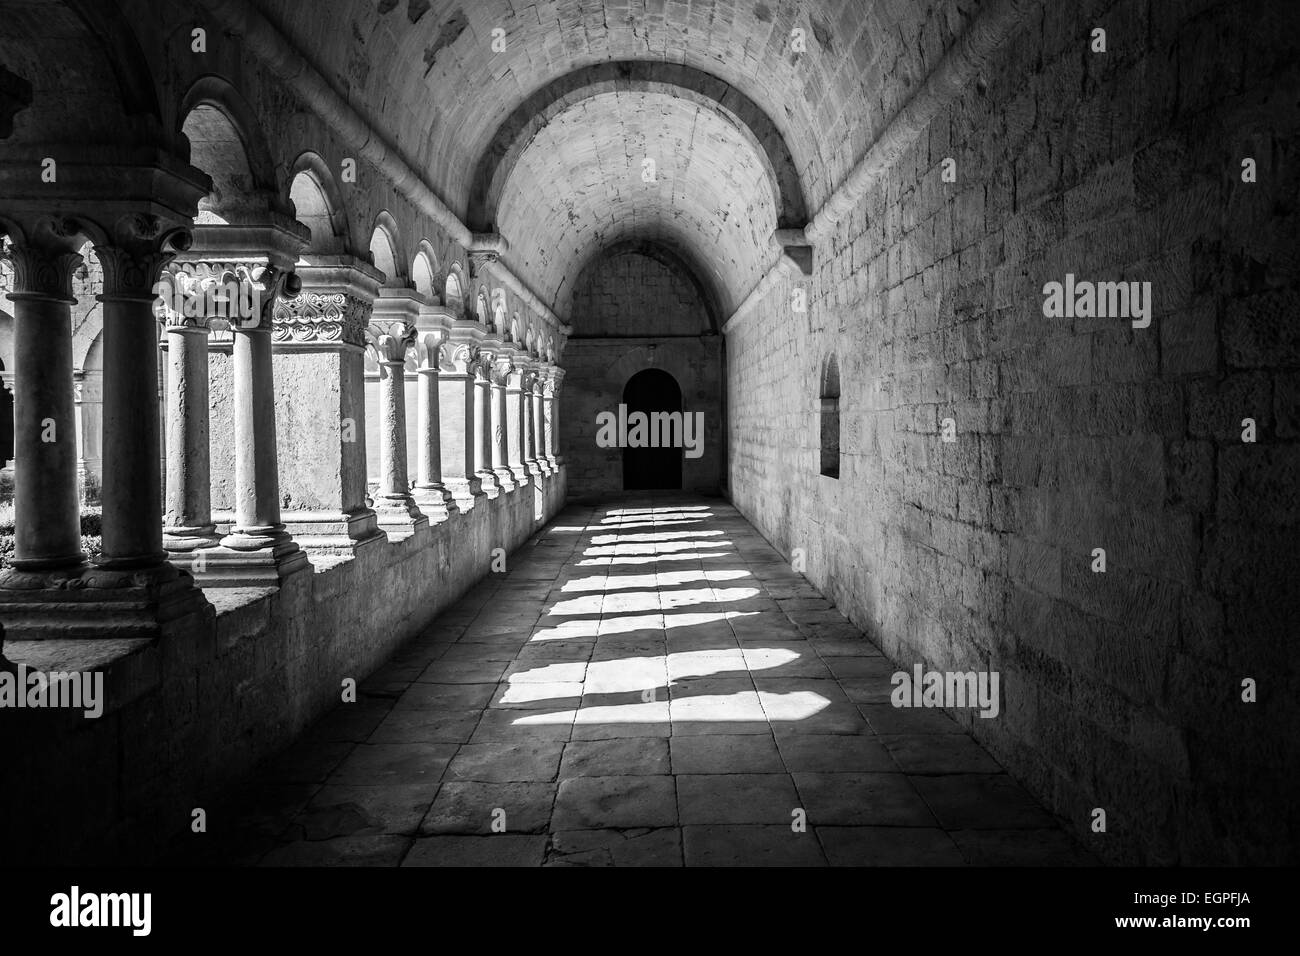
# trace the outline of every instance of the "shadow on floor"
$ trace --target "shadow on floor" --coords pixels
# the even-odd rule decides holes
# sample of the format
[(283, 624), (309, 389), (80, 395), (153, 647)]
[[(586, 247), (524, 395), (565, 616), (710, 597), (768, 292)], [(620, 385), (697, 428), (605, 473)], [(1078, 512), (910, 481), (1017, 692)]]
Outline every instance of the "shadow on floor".
[(208, 816), (208, 832), (181, 837), (167, 863), (288, 866), (549, 865), (1071, 865), (1097, 862), (942, 710), (895, 709), (889, 702), (893, 666), (726, 502), (717, 499), (647, 496), (572, 505), (493, 573), (361, 685), (357, 703), (342, 704)]

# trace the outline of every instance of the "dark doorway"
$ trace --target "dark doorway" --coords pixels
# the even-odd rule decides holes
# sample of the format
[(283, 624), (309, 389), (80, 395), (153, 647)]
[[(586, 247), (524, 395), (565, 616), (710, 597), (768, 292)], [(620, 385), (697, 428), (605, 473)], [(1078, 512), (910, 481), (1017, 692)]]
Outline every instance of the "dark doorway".
[[(683, 449), (679, 447), (648, 447), (638, 448), (624, 447), (623, 452), (623, 487), (627, 490), (648, 490), (681, 489)], [(629, 417), (634, 412), (682, 412), (681, 389), (672, 375), (659, 369), (646, 369), (631, 377), (624, 388), (623, 399)]]

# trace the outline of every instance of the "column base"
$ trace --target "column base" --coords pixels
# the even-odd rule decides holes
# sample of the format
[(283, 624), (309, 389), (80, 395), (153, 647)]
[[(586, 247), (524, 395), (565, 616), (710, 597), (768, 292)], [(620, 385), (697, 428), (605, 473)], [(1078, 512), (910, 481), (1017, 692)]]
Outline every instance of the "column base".
[(432, 484), (424, 485), (416, 484), (413, 489), (413, 499), (420, 510), (432, 523), (443, 521), (458, 510), (453, 494), (442, 484)]
[(251, 550), (234, 549), (223, 545), (171, 556), (173, 563), (191, 573), (200, 588), (278, 587), (283, 579), (309, 567), (308, 557), (291, 538), (279, 547)]
[(379, 526), (376, 512), (367, 508), (352, 512), (312, 511), (282, 512), (285, 530), (300, 547), (306, 551), (340, 554), (352, 553), (368, 543), (382, 540), (384, 536)]
[(163, 546), (167, 552), (186, 552), (217, 545), (221, 538), (212, 523), (202, 526), (186, 526), (164, 527)]
[(492, 499), (499, 497), (503, 490), (500, 484), (499, 478), (495, 472), (490, 470), (476, 472), (476, 476), (480, 483), (483, 496), (487, 498)]
[(457, 511), (465, 513), (471, 510), (478, 500), (485, 498), (480, 479), (475, 476), (470, 478), (457, 478), (445, 479), (444, 483)]
[(518, 486), (514, 476), (509, 467), (505, 466), (501, 466), (493, 469), (499, 485), (503, 493), (508, 493), (515, 490)]
[(508, 466), (516, 485), (520, 488), (528, 487), (531, 483), (532, 477), (525, 463), (520, 462), (518, 463), (512, 463)]
[(377, 517), (379, 529), (387, 535), (390, 541), (399, 541), (411, 536), (421, 529), (427, 529), (429, 522), (414, 501), (409, 495), (389, 497), (375, 495), (375, 513)]
[(525, 467), (530, 477), (536, 480), (548, 474), (542, 462), (536, 459), (530, 459), (525, 462)]
[[(213, 612), (192, 577), (168, 563), (132, 571), (86, 568), (80, 575), (58, 578), (47, 574), (47, 587), (11, 587), (32, 582), (17, 580), (8, 574), (0, 577), (0, 615), (5, 621), (6, 641), (65, 639), (109, 640), (152, 639), (183, 635), (193, 622), (193, 615)], [(31, 573), (16, 572), (27, 579)]]

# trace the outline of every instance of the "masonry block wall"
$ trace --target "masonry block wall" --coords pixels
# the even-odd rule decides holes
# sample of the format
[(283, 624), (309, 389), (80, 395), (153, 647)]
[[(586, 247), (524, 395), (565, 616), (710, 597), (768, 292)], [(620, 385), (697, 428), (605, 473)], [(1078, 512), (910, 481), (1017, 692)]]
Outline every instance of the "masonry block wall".
[(16, 710), (7, 715), (5, 743), (10, 762), (0, 792), (0, 820), (24, 823), (3, 828), (5, 864), (149, 864), (175, 836), (187, 840), (192, 807), (208, 810), (210, 828), (230, 826), (218, 812), (230, 786), (252, 773), (259, 761), (283, 749), (341, 701), (344, 678), (356, 680), (358, 700), (387, 691), (383, 679), (366, 680), (390, 655), (489, 573), (492, 548), (516, 549), (557, 514), (566, 498), (563, 469), (527, 490), (486, 501), (397, 543), (377, 541), (349, 560), (313, 555), (314, 566), (288, 578), (280, 589), (207, 589), (211, 606), (185, 620), (182, 633), (165, 640), (36, 641), (5, 645), (31, 667), (53, 672), (87, 664), (87, 654), (99, 654), (95, 669), (105, 671), (103, 699), (112, 707), (93, 721), (69, 710)]
[(630, 251), (601, 258), (579, 276), (574, 290), (572, 320), (578, 334), (592, 336), (621, 336), (642, 334), (652, 320), (656, 332), (663, 336), (700, 334), (708, 325), (705, 302), (699, 291), (681, 269), (643, 253)]
[[(804, 549), (808, 575), (903, 668), (1000, 671), (1003, 703), (997, 719), (955, 715), (1105, 860), (1153, 863), (1277, 863), (1296, 842), (1297, 621), (1300, 617), (1300, 338), (1297, 333), (1297, 101), (1300, 25), (1295, 4), (1123, 1), (1044, 5), (976, 86), (938, 117), (874, 185), (818, 252), (809, 313), (793, 314), (786, 282), (728, 336), (729, 487), (736, 504), (782, 550)], [(1045, 318), (1043, 286), (1071, 274), (1079, 280), (1151, 282), (1151, 326), (1135, 329), (1128, 317)], [(818, 375), (832, 351), (841, 369), (842, 462), (839, 480), (818, 475)], [(1091, 30), (1107, 30), (1107, 53), (1091, 52)], [(1293, 808), (1284, 821), (1257, 813), (1259, 805)], [(1244, 679), (1258, 682), (1258, 702), (1242, 702)], [(1095, 808), (1106, 810), (1106, 833), (1092, 831)], [(1257, 441), (1243, 441), (1243, 419), (1254, 419)], [(1254, 160), (1257, 181), (1243, 182), (1244, 159)], [(953, 419), (956, 441), (942, 441), (943, 419)], [(956, 182), (942, 181), (946, 158), (955, 160)], [(1095, 549), (1105, 549), (1105, 572), (1095, 571)]]
[(622, 449), (598, 447), (596, 416), (601, 411), (617, 411), (627, 380), (642, 369), (656, 367), (671, 373), (681, 387), (683, 407), (686, 413), (703, 412), (704, 429), (701, 458), (683, 458), (682, 489), (713, 495), (719, 492), (722, 474), (723, 426), (721, 408), (720, 336), (670, 339), (649, 338), (604, 340), (570, 339), (565, 352), (566, 375), (561, 395), (560, 448), (567, 465), (571, 496), (584, 497), (623, 490)]
[[(721, 483), (723, 423), (722, 418), (721, 337), (710, 333), (708, 306), (702, 293), (680, 265), (641, 251), (630, 250), (604, 257), (585, 269), (576, 282), (572, 318), (575, 335), (565, 347), (566, 375), (561, 396), (561, 448), (567, 464), (571, 493), (579, 497), (623, 490), (622, 449), (598, 447), (596, 416), (603, 411), (616, 412), (628, 380), (643, 369), (660, 368), (673, 375), (681, 389), (684, 412), (705, 414), (701, 457), (683, 459), (683, 489), (716, 495)], [(637, 337), (652, 326), (656, 335)]]

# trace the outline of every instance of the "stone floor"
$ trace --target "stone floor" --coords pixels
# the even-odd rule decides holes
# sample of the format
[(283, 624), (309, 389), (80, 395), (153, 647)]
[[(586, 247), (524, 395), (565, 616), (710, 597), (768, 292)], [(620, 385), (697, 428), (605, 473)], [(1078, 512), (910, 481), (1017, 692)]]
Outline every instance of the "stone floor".
[(269, 865), (923, 865), (1092, 863), (1092, 859), (991, 757), (940, 710), (896, 710), (888, 703), (893, 666), (725, 501), (658, 496), (568, 508), (538, 535), (364, 684), (358, 703), (341, 705), (243, 790), (231, 814), (215, 815), (207, 835), (190, 837), (178, 855), (194, 862), (195, 841), (205, 841), (208, 861)]

